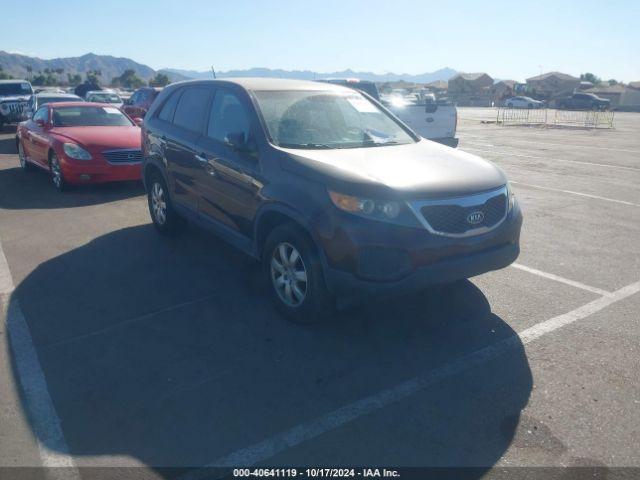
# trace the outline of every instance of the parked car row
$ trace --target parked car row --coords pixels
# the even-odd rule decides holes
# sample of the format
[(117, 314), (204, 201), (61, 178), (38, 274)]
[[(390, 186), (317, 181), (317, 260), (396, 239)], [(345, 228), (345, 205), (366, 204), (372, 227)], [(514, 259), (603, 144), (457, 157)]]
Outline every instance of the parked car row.
[[(323, 318), (342, 300), (368, 294), (376, 296), (412, 291), (436, 283), (450, 282), (507, 266), (518, 257), (522, 216), (505, 176), (497, 166), (478, 157), (422, 138), (371, 96), (345, 86), (328, 83), (273, 79), (243, 79), (178, 82), (159, 92), (146, 90), (125, 106), (76, 100), (40, 102), (31, 118), (19, 124), (16, 139), (21, 168), (46, 170), (58, 191), (72, 184), (143, 179), (151, 220), (160, 234), (177, 235), (187, 223), (197, 224), (217, 234), (264, 264), (263, 273), (276, 306), (293, 321), (310, 322)], [(155, 95), (144, 118), (127, 116), (126, 107), (143, 106), (148, 94)]]

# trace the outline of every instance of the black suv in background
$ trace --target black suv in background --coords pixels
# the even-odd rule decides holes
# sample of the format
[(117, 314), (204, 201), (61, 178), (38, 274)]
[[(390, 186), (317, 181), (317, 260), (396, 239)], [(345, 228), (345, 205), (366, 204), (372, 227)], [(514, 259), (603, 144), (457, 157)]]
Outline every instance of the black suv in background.
[(406, 292), (438, 283), (455, 281), (509, 265), (518, 255), (522, 216), (502, 170), (476, 156), (422, 139), (374, 101), (351, 89), (324, 83), (274, 79), (242, 79), (179, 82), (166, 87), (149, 109), (142, 128), (144, 165), (143, 174), (152, 221), (162, 234), (178, 233), (188, 220), (210, 229), (253, 257), (262, 260), (269, 290), (280, 310), (295, 321), (306, 322), (325, 317), (337, 297)]
[(556, 100), (556, 103), (559, 109), (580, 110), (608, 110), (610, 106), (610, 100), (596, 96), (595, 94), (587, 93), (574, 93), (572, 96)]

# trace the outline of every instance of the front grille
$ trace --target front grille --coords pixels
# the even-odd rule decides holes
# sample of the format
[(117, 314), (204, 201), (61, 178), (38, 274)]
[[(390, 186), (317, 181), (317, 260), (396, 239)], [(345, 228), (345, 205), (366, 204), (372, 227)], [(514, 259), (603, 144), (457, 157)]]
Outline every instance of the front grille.
[(134, 163), (142, 161), (142, 154), (141, 150), (129, 149), (122, 149), (118, 150), (111, 150), (102, 152), (103, 155), (109, 163), (119, 164), (120, 163)]
[(421, 221), (428, 230), (439, 234), (457, 236), (462, 236), (480, 233), (492, 229), (505, 219), (507, 211), (507, 191), (504, 187), (499, 190), (467, 197), (444, 200), (417, 202), (411, 205), (412, 208), (417, 215), (422, 217)]
[(13, 115), (21, 115), (24, 110), (26, 106), (26, 104), (22, 102), (5, 102), (4, 105), (6, 105), (7, 109), (1, 111), (6, 111), (8, 114)]

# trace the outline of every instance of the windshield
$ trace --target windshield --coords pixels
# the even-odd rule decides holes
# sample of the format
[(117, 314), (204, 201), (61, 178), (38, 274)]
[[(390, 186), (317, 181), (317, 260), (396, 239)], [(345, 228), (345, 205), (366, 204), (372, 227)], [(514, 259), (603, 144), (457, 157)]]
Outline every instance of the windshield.
[(32, 94), (32, 89), (30, 84), (26, 82), (17, 82), (13, 83), (0, 83), (0, 95), (6, 96), (11, 95), (28, 95)]
[(53, 125), (59, 127), (94, 126), (131, 126), (132, 122), (117, 108), (109, 107), (83, 106), (71, 106), (65, 107), (55, 108), (53, 112)]
[(352, 148), (413, 143), (416, 140), (386, 113), (358, 92), (308, 91), (290, 91), (256, 91), (255, 95), (269, 134), (274, 144), (289, 148)]
[(88, 101), (94, 102), (105, 103), (122, 103), (122, 99), (116, 94), (110, 93), (95, 93), (97, 94), (92, 94), (88, 97)]

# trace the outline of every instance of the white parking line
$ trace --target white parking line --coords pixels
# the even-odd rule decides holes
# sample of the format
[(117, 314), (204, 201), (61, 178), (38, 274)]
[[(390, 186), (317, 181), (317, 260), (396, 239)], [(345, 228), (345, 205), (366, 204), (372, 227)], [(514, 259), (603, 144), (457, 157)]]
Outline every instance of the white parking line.
[[(618, 165), (607, 164), (588, 162), (568, 159), (552, 158), (541, 156), (508, 152), (499, 152), (495, 150), (490, 150), (480, 149), (471, 145), (467, 145), (466, 143), (459, 147), (463, 151), (469, 150), (482, 153), (491, 153), (505, 156), (538, 159), (546, 160), (550, 162), (565, 162), (606, 168), (640, 172), (640, 168)], [(488, 147), (492, 145), (484, 145)]]
[(293, 427), (246, 448), (238, 450), (215, 460), (202, 469), (191, 471), (179, 480), (194, 480), (206, 477), (210, 473), (205, 469), (210, 467), (249, 466), (266, 460), (288, 449), (345, 425), (359, 418), (397, 402), (426, 388), (441, 380), (463, 372), (494, 358), (506, 351), (521, 344), (525, 345), (564, 326), (585, 318), (640, 291), (640, 281), (629, 285), (569, 312), (549, 319), (494, 344), (481, 349), (423, 375), (340, 408), (308, 422)]
[(608, 296), (612, 295), (610, 292), (594, 287), (575, 281), (558, 276), (557, 275), (545, 272), (523, 265), (516, 263), (514, 263), (510, 266), (519, 269), (523, 271), (562, 283), (581, 289), (603, 296)]
[[(7, 261), (0, 242), (0, 294), (2, 302), (6, 309), (5, 314), (8, 335), (15, 361), (15, 366), (24, 395), (26, 406), (38, 444), (40, 458), (43, 467), (48, 467), (45, 473), (48, 478), (58, 479), (80, 479), (79, 473), (71, 456), (61, 428), (60, 421), (50, 396), (45, 379), (31, 336), (29, 329), (17, 299), (11, 295), (14, 287)], [(60, 470), (53, 467), (67, 467)]]
[(640, 207), (640, 204), (638, 204), (631, 202), (615, 199), (579, 192), (536, 185), (518, 181), (510, 180), (510, 184), (520, 185), (532, 188), (544, 190), (570, 194), (589, 198), (601, 200), (632, 206)]

